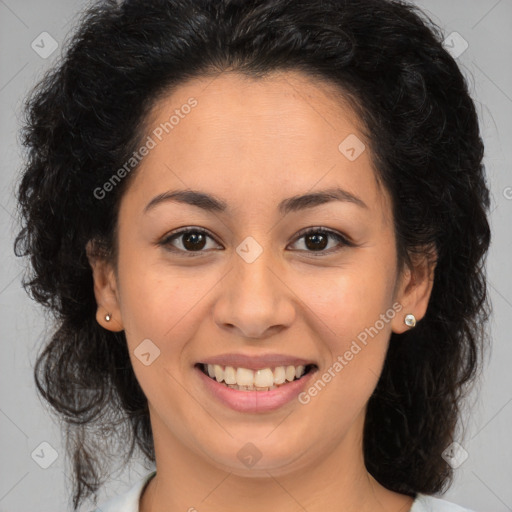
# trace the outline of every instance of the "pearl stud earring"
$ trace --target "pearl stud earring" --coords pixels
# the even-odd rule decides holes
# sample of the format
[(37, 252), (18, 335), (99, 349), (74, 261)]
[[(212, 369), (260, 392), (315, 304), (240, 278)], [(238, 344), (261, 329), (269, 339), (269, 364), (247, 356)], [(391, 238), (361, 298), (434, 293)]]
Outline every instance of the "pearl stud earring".
[(409, 327), (415, 327), (416, 323), (416, 319), (414, 315), (412, 314), (407, 314), (404, 319), (404, 323)]

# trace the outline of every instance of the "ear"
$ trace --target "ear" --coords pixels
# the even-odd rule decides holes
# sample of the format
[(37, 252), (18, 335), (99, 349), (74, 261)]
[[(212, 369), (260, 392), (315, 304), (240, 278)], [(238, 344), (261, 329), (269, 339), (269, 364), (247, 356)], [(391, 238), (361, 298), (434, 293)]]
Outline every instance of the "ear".
[(395, 295), (395, 300), (402, 305), (402, 310), (394, 318), (392, 322), (392, 330), (396, 333), (402, 333), (410, 328), (404, 323), (404, 319), (407, 314), (413, 314), (418, 322), (425, 316), (434, 282), (434, 276), (437, 259), (437, 252), (432, 247), (421, 254), (412, 254), (410, 264), (404, 264), (404, 268), (399, 278), (399, 281)]
[[(124, 329), (120, 312), (117, 282), (114, 270), (106, 255), (101, 252), (98, 244), (91, 240), (86, 243), (86, 251), (88, 260), (93, 272), (94, 292), (97, 304), (96, 320), (100, 325), (106, 329), (114, 332), (118, 332)], [(110, 320), (105, 320), (108, 313)]]

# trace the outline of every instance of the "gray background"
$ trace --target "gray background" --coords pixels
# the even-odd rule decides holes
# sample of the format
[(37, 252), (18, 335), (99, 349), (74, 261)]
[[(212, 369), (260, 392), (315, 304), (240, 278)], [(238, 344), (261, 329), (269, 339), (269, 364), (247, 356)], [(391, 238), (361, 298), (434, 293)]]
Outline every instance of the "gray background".
[[(59, 56), (63, 41), (86, 2), (81, 0), (0, 0), (0, 139), (2, 171), (0, 175), (0, 322), (2, 336), (0, 366), (0, 511), (30, 512), (70, 510), (68, 498), (69, 480), (60, 431), (37, 396), (32, 374), (34, 357), (49, 328), (40, 309), (27, 297), (20, 284), (23, 262), (13, 256), (12, 242), (16, 227), (14, 219), (14, 183), (21, 164), (17, 135), (22, 99), (36, 80)], [(512, 377), (510, 369), (512, 357), (509, 323), (512, 316), (512, 276), (510, 263), (512, 251), (512, 153), (512, 0), (458, 1), (424, 0), (417, 3), (442, 27), (446, 36), (456, 30), (470, 45), (458, 58), (458, 62), (469, 81), (480, 119), (486, 150), (485, 162), (493, 196), (492, 217), (493, 241), (488, 260), (490, 291), (494, 312), (489, 327), (493, 340), (493, 347), (486, 362), (482, 380), (471, 396), (470, 414), (464, 421), (467, 432), (465, 438), (457, 439), (468, 454), (467, 460), (456, 469), (455, 483), (443, 498), (480, 511), (504, 512), (512, 510)], [(132, 466), (117, 474), (99, 496), (104, 498), (123, 491), (147, 471), (136, 460)], [(48, 32), (60, 45), (49, 58), (41, 58), (30, 45), (43, 32)], [(59, 456), (47, 470), (40, 467), (53, 452), (41, 442), (49, 443)]]

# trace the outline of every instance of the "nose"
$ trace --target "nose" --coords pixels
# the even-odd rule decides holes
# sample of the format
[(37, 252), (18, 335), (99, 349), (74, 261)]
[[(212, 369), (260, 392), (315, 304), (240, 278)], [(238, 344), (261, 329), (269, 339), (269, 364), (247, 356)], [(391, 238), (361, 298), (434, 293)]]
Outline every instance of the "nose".
[(284, 273), (276, 259), (269, 251), (265, 250), (253, 261), (246, 259), (238, 254), (233, 255), (233, 268), (222, 281), (222, 289), (214, 308), (214, 318), (216, 323), (220, 328), (245, 338), (265, 338), (290, 326), (295, 317), (294, 293), (284, 281)]

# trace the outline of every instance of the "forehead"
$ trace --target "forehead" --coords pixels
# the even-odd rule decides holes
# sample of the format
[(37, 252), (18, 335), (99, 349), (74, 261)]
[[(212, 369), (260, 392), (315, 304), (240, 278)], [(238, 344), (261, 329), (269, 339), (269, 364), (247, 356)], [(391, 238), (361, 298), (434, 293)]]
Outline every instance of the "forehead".
[[(153, 140), (154, 146), (140, 164), (135, 181), (138, 191), (146, 190), (146, 195), (161, 193), (164, 188), (188, 188), (214, 190), (218, 196), (229, 197), (237, 193), (278, 201), (284, 195), (289, 196), (312, 189), (340, 185), (349, 190), (364, 189), (369, 202), (375, 201), (381, 192), (377, 185), (369, 152), (364, 145), (360, 122), (348, 100), (334, 84), (316, 81), (297, 72), (279, 72), (260, 80), (235, 73), (226, 72), (213, 77), (204, 77), (188, 81), (157, 101), (146, 121), (146, 136)], [(356, 159), (348, 158), (347, 146), (353, 146), (358, 154)]]
[[(243, 143), (245, 147), (263, 147), (273, 154), (283, 154), (285, 151), (272, 151), (277, 142), (295, 142), (306, 150), (315, 146), (332, 144), (336, 151), (340, 137), (352, 133), (360, 133), (359, 120), (350, 107), (350, 102), (334, 84), (318, 81), (297, 72), (276, 72), (264, 78), (255, 78), (231, 72), (225, 72), (213, 77), (195, 79), (181, 85), (174, 91), (156, 103), (148, 119), (148, 131), (166, 121), (174, 111), (185, 107), (191, 97), (198, 103), (191, 112), (182, 117), (172, 130), (181, 139), (186, 139), (192, 145), (197, 142), (198, 146), (210, 141), (217, 144), (213, 156), (232, 145)], [(178, 145), (175, 149), (180, 153), (188, 148)]]

